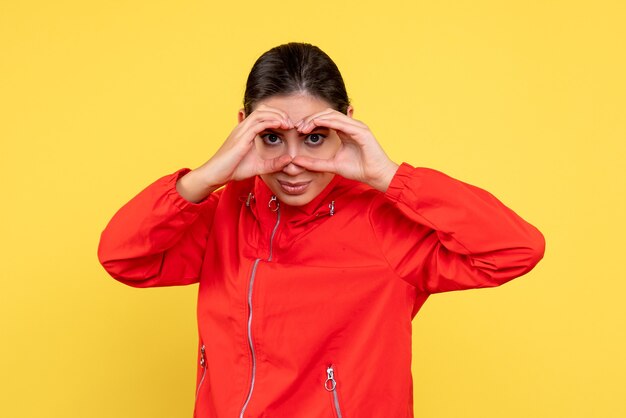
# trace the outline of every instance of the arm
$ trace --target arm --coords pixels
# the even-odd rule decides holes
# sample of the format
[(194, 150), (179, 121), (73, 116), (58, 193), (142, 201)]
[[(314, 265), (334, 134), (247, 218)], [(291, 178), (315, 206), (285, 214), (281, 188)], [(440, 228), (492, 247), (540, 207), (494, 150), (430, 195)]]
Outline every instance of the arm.
[(353, 119), (351, 110), (345, 115), (332, 109), (328, 109), (306, 118), (295, 126), (303, 133), (308, 133), (316, 126), (323, 126), (336, 130), (343, 144), (333, 158), (326, 160), (296, 156), (293, 162), (313, 171), (328, 171), (365, 183), (384, 193), (384, 197), (373, 206), (370, 219), (384, 255), (397, 274), (421, 290), (428, 293), (471, 288), (496, 286), (529, 271), (543, 256), (545, 243), (542, 234), (486, 191), (454, 179), (434, 170), (412, 167), (404, 163), (400, 168), (388, 158), (367, 126), (362, 122)]
[(290, 156), (284, 155), (274, 159), (264, 160), (258, 156), (254, 147), (254, 140), (258, 133), (268, 128), (292, 128), (293, 124), (285, 113), (277, 109), (262, 105), (246, 118), (241, 120), (213, 157), (203, 165), (192, 171), (186, 169), (160, 179), (145, 189), (118, 211), (102, 233), (98, 253), (101, 264), (116, 279), (131, 286), (142, 287), (190, 284), (198, 281), (206, 244), (221, 191), (216, 190), (231, 181), (247, 179), (256, 175), (280, 170), (292, 161)]
[(197, 282), (204, 253), (208, 233), (219, 197), (220, 191), (211, 194), (207, 199), (197, 204), (185, 200), (176, 190), (177, 180), (190, 170), (185, 169), (157, 180), (132, 199), (116, 213), (102, 233), (98, 250), (98, 257), (104, 268), (116, 279), (126, 284), (136, 287), (182, 285)]
[(393, 178), (383, 199), (372, 208), (371, 221), (383, 252), (392, 268), (403, 278), (420, 290), (429, 293), (475, 288), (498, 286), (531, 270), (543, 256), (545, 244), (542, 234), (489, 193), (479, 188), (454, 179), (440, 172), (424, 168), (414, 168), (404, 163)]

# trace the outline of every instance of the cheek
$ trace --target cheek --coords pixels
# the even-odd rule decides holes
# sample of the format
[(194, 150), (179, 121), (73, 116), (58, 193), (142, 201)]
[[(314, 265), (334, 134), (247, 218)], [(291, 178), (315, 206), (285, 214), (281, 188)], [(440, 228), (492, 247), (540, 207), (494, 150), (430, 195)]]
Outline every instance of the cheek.
[(275, 173), (270, 173), (268, 174), (264, 174), (259, 176), (268, 187), (274, 194), (278, 194), (279, 192), (280, 191), (275, 189)]
[(341, 144), (340, 139), (336, 136), (329, 136), (321, 146), (317, 147), (308, 147), (306, 152), (309, 156), (322, 159), (329, 159), (335, 156)]
[(285, 151), (283, 144), (279, 145), (269, 146), (265, 144), (261, 138), (257, 137), (255, 140), (255, 147), (258, 154), (260, 158), (265, 159), (272, 159), (280, 157)]
[(317, 176), (315, 180), (316, 188), (315, 193), (317, 194), (320, 192), (330, 183), (334, 176), (334, 174), (328, 173), (317, 173)]

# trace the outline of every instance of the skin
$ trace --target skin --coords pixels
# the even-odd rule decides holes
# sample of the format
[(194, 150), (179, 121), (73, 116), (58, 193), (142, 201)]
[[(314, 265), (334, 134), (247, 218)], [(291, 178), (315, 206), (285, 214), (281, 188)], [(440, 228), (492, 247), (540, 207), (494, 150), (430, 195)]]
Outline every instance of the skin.
[(177, 190), (187, 201), (198, 203), (211, 193), (230, 181), (241, 180), (259, 175), (281, 202), (294, 206), (305, 205), (317, 196), (328, 184), (336, 174), (365, 183), (382, 192), (386, 191), (398, 167), (386, 154), (366, 125), (352, 118), (353, 110), (350, 105), (347, 115), (335, 110), (325, 101), (305, 93), (298, 93), (289, 95), (273, 96), (258, 102), (247, 118), (242, 108), (238, 114), (238, 124), (215, 154), (203, 165), (189, 172), (177, 182)]
[[(316, 197), (330, 182), (334, 176), (332, 172), (310, 171), (292, 161), (297, 157), (306, 157), (327, 160), (334, 157), (341, 145), (341, 140), (335, 131), (323, 126), (314, 126), (308, 133), (300, 132), (295, 125), (293, 129), (265, 129), (255, 140), (256, 151), (265, 160), (279, 157), (285, 154), (293, 159), (281, 171), (259, 175), (280, 201), (289, 205), (296, 206), (304, 205)], [(282, 110), (286, 113), (291, 121), (301, 121), (311, 115), (327, 109), (330, 105), (324, 101), (308, 95), (275, 96), (263, 101), (263, 105)], [(242, 121), (245, 115), (240, 111), (238, 120)]]

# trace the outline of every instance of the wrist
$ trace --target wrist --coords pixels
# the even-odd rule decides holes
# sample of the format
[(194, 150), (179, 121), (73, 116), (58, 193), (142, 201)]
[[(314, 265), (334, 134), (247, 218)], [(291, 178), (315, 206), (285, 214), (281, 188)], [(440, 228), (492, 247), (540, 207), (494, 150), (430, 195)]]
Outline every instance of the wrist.
[(399, 165), (390, 160), (386, 167), (378, 173), (378, 175), (374, 178), (368, 184), (374, 188), (384, 193), (386, 192), (389, 186), (399, 167)]
[(213, 192), (219, 188), (222, 184), (214, 184), (210, 179), (203, 175), (199, 169), (196, 169), (189, 172), (178, 180), (176, 184), (176, 191), (185, 199), (193, 203), (198, 203), (203, 200)]

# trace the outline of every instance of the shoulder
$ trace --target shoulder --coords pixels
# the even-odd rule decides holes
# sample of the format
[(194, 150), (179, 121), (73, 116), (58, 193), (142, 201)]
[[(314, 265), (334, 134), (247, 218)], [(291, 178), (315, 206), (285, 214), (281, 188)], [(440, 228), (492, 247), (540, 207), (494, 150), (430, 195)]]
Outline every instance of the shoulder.
[(340, 178), (334, 188), (331, 196), (335, 200), (337, 204), (362, 216), (367, 217), (373, 208), (381, 204), (385, 201), (385, 194), (364, 183), (348, 179)]

